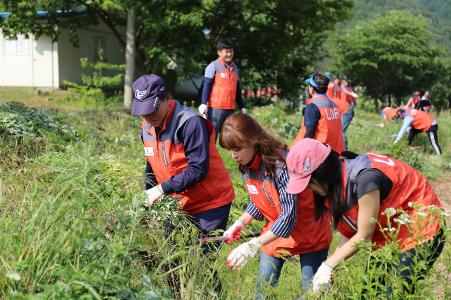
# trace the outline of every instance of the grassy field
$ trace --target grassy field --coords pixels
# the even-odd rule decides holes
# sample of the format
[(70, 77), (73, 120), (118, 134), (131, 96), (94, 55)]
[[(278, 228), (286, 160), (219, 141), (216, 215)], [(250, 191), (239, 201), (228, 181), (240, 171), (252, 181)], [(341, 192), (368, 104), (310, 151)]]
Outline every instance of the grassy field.
[[(167, 275), (177, 274), (180, 278), (180, 294), (185, 299), (250, 299), (254, 298), (258, 259), (251, 262), (241, 272), (226, 269), (225, 259), (233, 246), (224, 245), (217, 260), (201, 261), (192, 226), (184, 222), (181, 214), (174, 211), (171, 202), (162, 202), (147, 212), (140, 207), (143, 196), (143, 172), (145, 165), (139, 133), (140, 120), (122, 111), (118, 102), (104, 103), (82, 103), (64, 93), (39, 93), (32, 89), (0, 88), (0, 298), (34, 299), (169, 299), (173, 297), (167, 283)], [(449, 191), (451, 176), (451, 115), (446, 111), (439, 116), (439, 140), (444, 153), (441, 158), (434, 155), (425, 134), (416, 137), (415, 147), (408, 147), (405, 141), (398, 145), (393, 145), (394, 136), (401, 125), (394, 122), (383, 129), (374, 125), (382, 121), (379, 115), (358, 110), (348, 132), (352, 151), (360, 153), (369, 151), (396, 157), (412, 165), (430, 179), (441, 200), (449, 210), (451, 206)], [(326, 294), (311, 298), (342, 299), (357, 298), (370, 274), (365, 271), (368, 252), (363, 251), (341, 267), (334, 273), (335, 286)], [(300, 111), (287, 112), (280, 104), (251, 109), (251, 113), (275, 136), (289, 144), (297, 131), (300, 123)], [(451, 250), (447, 245), (428, 280), (417, 293), (417, 299), (449, 299), (451, 295), (450, 282)], [(301, 294), (299, 261), (293, 257), (286, 264), (278, 287), (267, 291), (273, 299), (295, 299)], [(242, 212), (247, 202), (240, 175), (235, 164), (227, 153), (221, 149), (221, 154), (232, 177), (237, 196), (233, 206), (231, 222)], [(176, 225), (185, 228), (184, 233), (176, 236), (170, 241), (163, 239), (162, 228), (166, 218), (176, 219)], [(209, 268), (216, 268), (224, 286), (219, 296), (211, 288), (212, 274)], [(25, 105), (13, 104), (9, 102), (19, 102)]]

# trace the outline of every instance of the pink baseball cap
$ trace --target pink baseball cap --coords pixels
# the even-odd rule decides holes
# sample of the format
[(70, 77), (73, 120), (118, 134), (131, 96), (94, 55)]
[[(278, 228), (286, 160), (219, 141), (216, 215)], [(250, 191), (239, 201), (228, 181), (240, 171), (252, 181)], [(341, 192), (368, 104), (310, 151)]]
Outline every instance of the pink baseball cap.
[(326, 145), (314, 139), (305, 138), (295, 144), (288, 153), (286, 161), (288, 170), (290, 174), (290, 179), (287, 188), (287, 192), (293, 194), (297, 194), (305, 190), (310, 180), (312, 174), (326, 159), (331, 151), (330, 145)]

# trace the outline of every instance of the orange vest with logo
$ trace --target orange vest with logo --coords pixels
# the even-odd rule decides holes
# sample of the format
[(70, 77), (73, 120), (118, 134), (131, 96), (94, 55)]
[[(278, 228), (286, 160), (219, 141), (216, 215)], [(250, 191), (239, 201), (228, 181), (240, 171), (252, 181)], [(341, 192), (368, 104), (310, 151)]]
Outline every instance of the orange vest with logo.
[[(188, 163), (185, 155), (183, 141), (178, 140), (177, 133), (186, 121), (190, 118), (199, 116), (195, 113), (174, 100), (169, 100), (169, 110), (160, 134), (156, 134), (155, 128), (149, 123), (144, 120), (142, 126), (142, 133), (145, 157), (150, 164), (159, 184), (181, 173), (187, 169)], [(215, 145), (214, 131), (210, 122), (203, 119), (210, 133), (209, 150), (209, 171), (207, 177), (186, 190), (170, 195), (180, 199), (179, 201), (184, 211), (191, 215), (231, 203), (235, 196), (231, 180)]]
[[(318, 251), (329, 247), (332, 240), (329, 215), (325, 213), (317, 222), (315, 219), (315, 208), (313, 192), (309, 188), (297, 196), (297, 206), (296, 225), (288, 238), (280, 238), (264, 246), (261, 250), (266, 254), (272, 256), (283, 256), (300, 254)], [(258, 209), (265, 217), (267, 221), (261, 232), (262, 234), (269, 230), (281, 213), (281, 207), (279, 193), (274, 179), (266, 175), (266, 170), (263, 163), (261, 163), (261, 158), (258, 153), (251, 165), (243, 176), (247, 191), (251, 200)]]
[(398, 110), (397, 108), (387, 107), (385, 107), (382, 111), (386, 116), (388, 120), (392, 120), (395, 117)]
[(212, 88), (208, 102), (208, 106), (213, 108), (222, 109), (233, 110), (235, 109), (236, 99), (238, 80), (239, 80), (238, 71), (234, 63), (227, 67), (219, 59), (215, 62), (217, 65), (215, 76), (213, 83)]
[[(341, 117), (336, 104), (325, 95), (318, 95), (306, 101), (309, 104), (314, 103), (318, 108), (320, 112), (320, 118), (318, 121), (313, 138), (323, 143), (328, 144), (332, 147), (332, 149), (339, 153), (345, 150), (343, 139)], [(303, 120), (301, 129), (292, 144), (294, 145), (295, 143), (304, 138), (306, 130)]]
[[(345, 159), (342, 165), (344, 178), (345, 187), (344, 191), (346, 202), (349, 207), (354, 203), (357, 203), (356, 186), (356, 178), (360, 171), (364, 169), (373, 168), (380, 171), (390, 179), (393, 185), (391, 190), (386, 198), (381, 202), (380, 211), (377, 219), (378, 223), (373, 235), (372, 241), (378, 249), (391, 241), (389, 237), (388, 222), (385, 212), (386, 208), (402, 209), (410, 216), (413, 222), (407, 225), (400, 225), (397, 240), (399, 246), (402, 251), (406, 251), (413, 248), (418, 244), (431, 239), (439, 232), (440, 228), (438, 217), (436, 214), (423, 214), (413, 208), (417, 205), (442, 207), (436, 195), (429, 184), (423, 176), (411, 167), (404, 163), (395, 159), (381, 155), (371, 153), (367, 153), (354, 159)], [(345, 236), (351, 238), (357, 231), (357, 225), (359, 205), (357, 204), (346, 212), (338, 223), (337, 230)], [(397, 229), (398, 224), (395, 220), (399, 215), (390, 216), (390, 223), (393, 228)]]
[(411, 124), (411, 127), (418, 130), (423, 131), (428, 131), (431, 127), (433, 124), (435, 120), (434, 119), (429, 113), (422, 111), (414, 109), (411, 109), (406, 111), (406, 115), (412, 116), (414, 120)]

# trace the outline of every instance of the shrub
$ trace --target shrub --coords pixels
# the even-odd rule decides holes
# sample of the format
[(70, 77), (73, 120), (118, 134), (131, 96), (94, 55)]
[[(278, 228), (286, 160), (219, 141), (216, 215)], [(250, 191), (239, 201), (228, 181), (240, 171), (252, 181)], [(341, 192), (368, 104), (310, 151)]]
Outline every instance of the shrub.
[(19, 103), (7, 103), (5, 104), (0, 104), (0, 157), (10, 162), (16, 162), (25, 158), (31, 157), (41, 153), (53, 142), (57, 143), (66, 142), (77, 137), (77, 133), (75, 128), (68, 124), (68, 121), (57, 115), (56, 111), (52, 110), (31, 108)]
[(108, 99), (109, 96), (112, 96), (112, 92), (115, 92), (119, 90), (123, 82), (123, 72), (125, 69), (125, 65), (112, 64), (105, 62), (103, 55), (99, 53), (100, 60), (94, 63), (89, 62), (87, 58), (80, 58), (81, 67), (86, 74), (82, 74), (81, 81), (82, 79), (82, 84), (78, 84), (70, 81), (64, 81), (64, 85), (71, 91), (75, 93), (78, 101), (88, 103), (90, 102), (101, 103), (112, 99)]

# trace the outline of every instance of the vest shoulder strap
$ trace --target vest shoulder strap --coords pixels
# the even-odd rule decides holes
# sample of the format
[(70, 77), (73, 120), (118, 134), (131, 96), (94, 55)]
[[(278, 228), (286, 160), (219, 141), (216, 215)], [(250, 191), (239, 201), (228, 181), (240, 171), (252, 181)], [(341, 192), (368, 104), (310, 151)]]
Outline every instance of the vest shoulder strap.
[(335, 103), (328, 98), (326, 97), (322, 97), (312, 102), (319, 108), (334, 107), (336, 106)]
[(367, 154), (362, 154), (353, 159), (345, 159), (346, 171), (346, 182), (347, 186), (346, 195), (346, 203), (349, 209), (353, 202), (353, 198), (357, 197), (356, 196), (356, 179), (359, 173), (364, 169), (371, 168), (371, 161)]
[(174, 109), (172, 120), (164, 134), (165, 136), (170, 137), (172, 138), (176, 145), (181, 143), (183, 142), (178, 139), (178, 132), (183, 126), (186, 122), (186, 121), (192, 117), (199, 116), (199, 115), (190, 109), (185, 107), (178, 102), (176, 102), (176, 106)]

